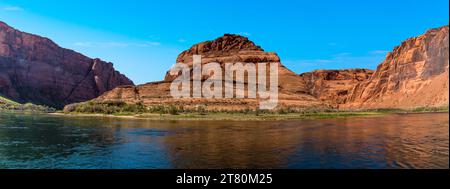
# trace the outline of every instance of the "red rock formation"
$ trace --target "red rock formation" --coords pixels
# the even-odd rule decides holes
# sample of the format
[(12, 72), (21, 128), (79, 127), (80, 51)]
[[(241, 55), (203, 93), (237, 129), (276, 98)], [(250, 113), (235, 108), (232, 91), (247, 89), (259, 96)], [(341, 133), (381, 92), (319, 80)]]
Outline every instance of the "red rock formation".
[[(229, 34), (225, 34), (225, 35), (212, 41), (208, 41), (197, 44), (191, 47), (190, 49), (183, 52), (179, 55), (177, 59), (177, 63), (183, 63), (188, 65), (192, 67), (193, 63), (193, 55), (202, 55), (202, 63), (204, 64), (212, 62), (216, 62), (221, 64), (228, 63), (275, 63), (280, 62), (280, 59), (276, 53), (266, 52), (260, 47), (255, 45), (254, 43), (247, 38), (242, 36)], [(170, 75), (168, 71), (165, 78), (165, 81), (170, 81), (179, 76), (175, 75)]]
[(305, 73), (300, 75), (301, 79), (305, 82), (308, 90), (308, 93), (323, 101), (328, 103), (334, 107), (338, 108), (340, 104), (346, 103), (347, 98), (353, 88), (358, 84), (370, 78), (373, 73), (373, 71), (365, 69), (353, 69), (349, 70), (320, 70), (312, 72)]
[(362, 82), (354, 87), (349, 96), (345, 108), (356, 109), (391, 108), (402, 108), (407, 109), (421, 107), (433, 107), (448, 106), (449, 100), (449, 26), (439, 28), (430, 30), (423, 35), (413, 38), (407, 40), (388, 54), (386, 60), (378, 66), (377, 70), (369, 80)]
[[(319, 71), (297, 75), (282, 65), (279, 58), (275, 53), (265, 52), (261, 47), (257, 46), (247, 38), (235, 35), (225, 35), (215, 40), (200, 43), (180, 54), (176, 60), (192, 67), (193, 63), (192, 55), (198, 54), (203, 56), (202, 63), (219, 62), (223, 67), (224, 63), (248, 62), (259, 63), (276, 62), (279, 66), (279, 108), (285, 107), (304, 108), (322, 108), (331, 107), (343, 109), (403, 108), (430, 107), (448, 106), (449, 86), (448, 26), (428, 31), (425, 35), (407, 40), (400, 46), (396, 48), (378, 68), (375, 72), (363, 69), (355, 70), (343, 70)], [(134, 87), (118, 87), (94, 100), (98, 102), (113, 101), (124, 101), (128, 103), (143, 103), (148, 106), (157, 105), (181, 105), (188, 108), (206, 105), (208, 109), (227, 110), (255, 109), (258, 105), (258, 101), (253, 99), (173, 99), (170, 95), (170, 84), (177, 76), (167, 74), (164, 81), (146, 84)]]
[[(329, 107), (309, 94), (304, 83), (298, 75), (289, 70), (280, 63), (280, 59), (276, 53), (266, 52), (260, 47), (256, 45), (247, 38), (240, 36), (227, 34), (215, 40), (197, 44), (188, 50), (181, 53), (177, 59), (177, 62), (186, 64), (192, 67), (193, 64), (192, 55), (202, 55), (202, 64), (213, 62), (220, 63), (223, 67), (224, 63), (258, 63), (277, 63), (279, 66), (279, 107), (313, 108), (318, 108)], [(186, 108), (195, 107), (201, 105), (206, 105), (207, 109), (226, 110), (232, 110), (255, 109), (258, 107), (258, 100), (254, 99), (173, 99), (170, 94), (170, 83), (179, 75), (170, 75), (168, 71), (164, 81), (146, 84), (134, 87), (119, 87), (110, 92), (108, 92), (96, 99), (96, 101), (124, 101), (130, 103), (136, 103), (141, 102), (148, 106), (157, 105), (182, 105)]]
[(0, 94), (6, 97), (19, 102), (29, 102), (56, 107), (62, 107), (67, 104), (84, 101), (92, 99), (109, 90), (121, 85), (133, 85), (133, 82), (125, 76), (114, 70), (112, 63), (108, 63), (97, 59), (92, 59), (74, 51), (60, 47), (49, 39), (19, 31), (0, 21)]

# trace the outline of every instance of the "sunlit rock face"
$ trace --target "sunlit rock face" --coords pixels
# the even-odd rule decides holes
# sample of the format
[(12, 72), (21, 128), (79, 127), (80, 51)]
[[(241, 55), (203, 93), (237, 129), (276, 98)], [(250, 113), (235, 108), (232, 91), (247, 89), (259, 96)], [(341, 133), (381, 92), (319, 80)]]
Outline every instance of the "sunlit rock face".
[(369, 80), (359, 83), (350, 91), (345, 108), (358, 109), (389, 108), (406, 108), (429, 107), (437, 107), (448, 106), (449, 100), (449, 26), (429, 30), (424, 35), (406, 40), (392, 52), (388, 54), (385, 61), (379, 65), (377, 69)]
[[(251, 41), (247, 38), (242, 36), (229, 34), (225, 34), (225, 35), (216, 39), (212, 41), (208, 41), (204, 42), (194, 45), (189, 49), (183, 52), (179, 55), (177, 59), (177, 63), (183, 63), (189, 65), (191, 68), (193, 64), (193, 55), (201, 55), (203, 64), (214, 62), (222, 64), (229, 63), (261, 63), (280, 62), (280, 59), (276, 53), (269, 52), (265, 52), (260, 46), (255, 45), (255, 43)], [(177, 75), (170, 75), (168, 71), (166, 76), (165, 81), (170, 81), (177, 77)]]
[(86, 101), (97, 97), (105, 92), (122, 85), (133, 85), (132, 81), (114, 69), (112, 63), (105, 62), (99, 59), (92, 59), (74, 51), (62, 48), (49, 39), (35, 35), (22, 32), (15, 29), (0, 21), (0, 94), (13, 100), (24, 103), (28, 102), (55, 107), (62, 107), (67, 104)]
[[(278, 65), (278, 81), (279, 99), (278, 108), (288, 107), (305, 108), (327, 108), (328, 105), (309, 94), (304, 81), (296, 74), (288, 69), (282, 64), (278, 55), (272, 52), (266, 52), (259, 46), (245, 37), (237, 35), (227, 34), (214, 40), (199, 43), (194, 45), (189, 49), (181, 53), (175, 62), (188, 65), (191, 69), (192, 74), (193, 62), (193, 55), (202, 55), (201, 65), (213, 62), (219, 63), (223, 71), (225, 63), (255, 63), (256, 67), (262, 63), (272, 63)], [(183, 106), (186, 108), (192, 108), (200, 106), (204, 106), (210, 110), (242, 110), (249, 109), (254, 110), (258, 108), (259, 104), (258, 99), (251, 99), (247, 98), (243, 99), (232, 98), (222, 99), (196, 99), (192, 98), (186, 99), (174, 99), (170, 94), (170, 83), (182, 73), (168, 73), (163, 81), (150, 83), (134, 87), (119, 87), (99, 97), (95, 100), (102, 102), (114, 100), (115, 101), (124, 101), (130, 103), (143, 103), (148, 106), (157, 105), (172, 105)], [(203, 82), (209, 77), (202, 77)], [(247, 88), (247, 79), (244, 84)], [(236, 82), (235, 76), (232, 81)]]

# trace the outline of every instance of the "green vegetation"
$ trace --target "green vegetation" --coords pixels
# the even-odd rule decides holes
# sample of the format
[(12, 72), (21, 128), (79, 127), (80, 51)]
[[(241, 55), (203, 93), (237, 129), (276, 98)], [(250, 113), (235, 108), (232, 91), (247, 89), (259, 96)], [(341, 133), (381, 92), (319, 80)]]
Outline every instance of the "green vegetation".
[(446, 106), (438, 107), (425, 107), (417, 108), (411, 111), (414, 112), (449, 112), (449, 107), (447, 104)]
[(389, 113), (429, 113), (433, 112), (437, 113), (440, 112), (442, 113), (449, 112), (449, 107), (447, 104), (446, 106), (436, 107), (420, 107), (412, 109), (377, 109), (365, 110), (368, 111), (374, 112)]
[(147, 107), (141, 103), (133, 104), (128, 104), (124, 102), (116, 101), (111, 101), (99, 103), (94, 101), (90, 101), (86, 103), (74, 104), (66, 107), (64, 111), (66, 113), (74, 112), (77, 113), (100, 114), (117, 115), (133, 115), (147, 113), (167, 114), (174, 115), (178, 115), (180, 111), (184, 111), (175, 106), (157, 106)]
[(101, 102), (89, 101), (89, 102), (71, 105), (65, 108), (64, 113), (73, 115), (94, 116), (102, 115), (117, 116), (126, 116), (136, 118), (160, 120), (288, 120), (311, 119), (337, 118), (355, 116), (372, 116), (385, 114), (381, 112), (344, 112), (331, 109), (306, 109), (284, 108), (273, 111), (257, 109), (247, 109), (234, 111), (224, 110), (211, 110), (205, 105), (189, 109), (182, 106), (176, 106), (172, 105), (168, 106), (157, 105), (153, 106), (146, 106), (142, 103), (132, 104), (128, 104), (124, 102), (116, 101)]
[(90, 101), (85, 103), (75, 104), (67, 106), (64, 110), (64, 112), (70, 112), (87, 113), (91, 114), (95, 113), (102, 114), (120, 115), (127, 114), (138, 114), (146, 111), (146, 107), (142, 104), (141, 103), (135, 104), (129, 104), (122, 102), (110, 101), (112, 102), (99, 103), (92, 101)]
[(19, 105), (19, 103), (13, 101), (8, 99), (1, 96), (0, 97), (0, 104), (3, 105), (9, 104), (14, 105)]
[(0, 96), (0, 112), (28, 112), (47, 113), (53, 112), (57, 111), (53, 108), (47, 107), (48, 106), (35, 105), (30, 103), (22, 104)]
[(249, 120), (257, 121), (264, 120), (290, 120), (313, 119), (317, 119), (340, 118), (348, 117), (365, 116), (372, 116), (383, 115), (385, 114), (377, 113), (364, 112), (354, 113), (349, 112), (335, 113), (320, 113), (302, 114), (298, 113), (280, 114), (276, 113), (266, 114), (256, 113), (252, 114), (236, 113), (219, 113), (209, 113), (205, 114), (195, 113), (183, 113), (175, 116), (166, 114), (161, 115), (148, 113), (144, 114), (135, 115), (136, 118), (139, 118), (155, 120)]
[(69, 114), (89, 116), (95, 114), (94, 116), (102, 115), (117, 116), (125, 116), (137, 118), (160, 120), (288, 120), (311, 119), (341, 118), (345, 117), (364, 116), (375, 116), (384, 115), (392, 113), (408, 113), (431, 112), (448, 112), (448, 106), (439, 108), (417, 108), (412, 110), (390, 109), (382, 109), (351, 111), (342, 111), (334, 109), (317, 109), (281, 108), (273, 111), (256, 109), (247, 109), (234, 111), (224, 110), (210, 110), (206, 105), (198, 106), (194, 108), (186, 108), (182, 106), (176, 106), (172, 105), (166, 106), (161, 105), (149, 106), (145, 106), (143, 103), (129, 104), (119, 101), (98, 102), (90, 101), (89, 102), (71, 105), (65, 108), (64, 113)]

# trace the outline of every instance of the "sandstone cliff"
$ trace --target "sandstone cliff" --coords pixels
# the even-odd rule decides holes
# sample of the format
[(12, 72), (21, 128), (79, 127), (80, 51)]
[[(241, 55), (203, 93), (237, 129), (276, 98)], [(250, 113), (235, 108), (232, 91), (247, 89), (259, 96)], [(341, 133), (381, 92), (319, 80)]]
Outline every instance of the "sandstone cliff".
[(305, 73), (300, 75), (300, 78), (305, 82), (308, 93), (314, 96), (320, 100), (325, 102), (329, 104), (335, 108), (339, 108), (340, 105), (345, 103), (353, 88), (358, 84), (370, 78), (373, 73), (373, 70), (361, 69), (353, 69), (349, 70), (320, 70), (312, 72)]
[(420, 107), (433, 107), (448, 106), (449, 100), (449, 26), (439, 28), (430, 30), (423, 35), (405, 41), (388, 54), (385, 61), (379, 65), (377, 69), (370, 79), (357, 84), (350, 92), (347, 100), (347, 104), (341, 107), (348, 109), (398, 108), (409, 109)]
[(15, 101), (23, 103), (30, 102), (36, 104), (45, 105), (55, 107), (62, 107), (67, 104), (89, 100), (97, 97), (101, 94), (118, 86), (123, 85), (133, 85), (133, 82), (126, 77), (115, 70), (112, 64), (96, 59), (92, 59), (71, 50), (60, 47), (49, 39), (19, 31), (0, 21), (0, 94)]

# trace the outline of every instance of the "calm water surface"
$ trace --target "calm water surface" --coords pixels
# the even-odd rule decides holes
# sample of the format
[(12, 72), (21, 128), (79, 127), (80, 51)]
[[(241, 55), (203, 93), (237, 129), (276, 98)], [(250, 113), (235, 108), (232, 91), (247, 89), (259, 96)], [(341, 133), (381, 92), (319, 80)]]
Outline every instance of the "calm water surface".
[(82, 169), (177, 168), (384, 168), (449, 168), (449, 113), (391, 115), (379, 117), (359, 117), (323, 120), (277, 121), (248, 122), (244, 121), (159, 121), (104, 118), (74, 118), (39, 115), (0, 114), (0, 168), (31, 168)]

